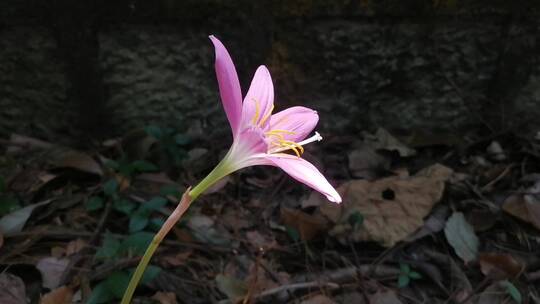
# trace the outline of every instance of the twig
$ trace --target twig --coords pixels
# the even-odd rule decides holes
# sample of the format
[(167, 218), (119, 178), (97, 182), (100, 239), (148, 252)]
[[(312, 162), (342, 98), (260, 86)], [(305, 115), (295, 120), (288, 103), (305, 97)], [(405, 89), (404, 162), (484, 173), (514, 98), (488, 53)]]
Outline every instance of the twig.
[[(366, 276), (387, 277), (399, 275), (400, 270), (394, 267), (383, 265), (374, 266), (369, 264), (353, 267), (343, 268), (316, 274), (306, 274), (295, 277), (292, 283), (284, 285), (264, 291), (258, 294), (253, 295), (251, 299), (259, 299), (280, 293), (284, 291), (292, 292), (298, 290), (313, 288), (326, 288), (335, 289), (339, 288), (344, 284), (348, 283), (355, 280), (360, 276)], [(229, 303), (229, 300), (221, 300), (219, 304)]]

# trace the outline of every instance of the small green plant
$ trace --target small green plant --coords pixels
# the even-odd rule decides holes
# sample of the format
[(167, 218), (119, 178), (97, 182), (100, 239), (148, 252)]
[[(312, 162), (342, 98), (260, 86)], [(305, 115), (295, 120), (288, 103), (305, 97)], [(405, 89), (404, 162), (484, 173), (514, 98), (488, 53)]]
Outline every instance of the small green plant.
[(422, 278), (421, 274), (415, 271), (412, 271), (409, 264), (401, 263), (400, 264), (400, 273), (398, 277), (398, 287), (401, 288), (407, 287), (410, 284), (411, 280), (417, 280)]
[(152, 125), (146, 127), (145, 130), (146, 133), (154, 138), (158, 141), (158, 146), (159, 152), (167, 158), (173, 164), (177, 166), (181, 166), (182, 162), (187, 156), (187, 147), (191, 142), (191, 138), (185, 134), (179, 133), (171, 128), (161, 128), (157, 126)]
[(519, 290), (514, 284), (507, 280), (504, 280), (500, 282), (501, 286), (505, 288), (507, 293), (516, 303), (521, 304), (522, 302), (522, 296)]
[(8, 192), (8, 188), (7, 186), (4, 178), (0, 176), (0, 217), (4, 215), (8, 214), (16, 210), (21, 208), (21, 206), (19, 200), (12, 194)]
[[(110, 202), (112, 210), (129, 217), (129, 235), (122, 237), (116, 237), (109, 233), (105, 234), (102, 244), (95, 254), (95, 259), (110, 260), (117, 260), (124, 257), (137, 256), (142, 256), (152, 240), (154, 233), (143, 230), (148, 227), (154, 231), (159, 229), (164, 221), (159, 218), (151, 218), (154, 212), (164, 207), (168, 201), (164, 197), (156, 196), (145, 202), (138, 204), (121, 195), (119, 179), (113, 177), (103, 183), (101, 193), (88, 199), (85, 206), (88, 211), (97, 211), (105, 207), (106, 202)], [(96, 284), (87, 303), (97, 304), (113, 302), (121, 298), (135, 269), (128, 269), (114, 272), (104, 280)], [(138, 161), (130, 162), (122, 161), (107, 161), (107, 166), (112, 169), (122, 178), (130, 178), (139, 173), (158, 170), (156, 166), (146, 161)], [(144, 273), (142, 281), (147, 283), (156, 276), (161, 270), (158, 266), (149, 266)], [(174, 195), (172, 191), (163, 191), (167, 195)]]

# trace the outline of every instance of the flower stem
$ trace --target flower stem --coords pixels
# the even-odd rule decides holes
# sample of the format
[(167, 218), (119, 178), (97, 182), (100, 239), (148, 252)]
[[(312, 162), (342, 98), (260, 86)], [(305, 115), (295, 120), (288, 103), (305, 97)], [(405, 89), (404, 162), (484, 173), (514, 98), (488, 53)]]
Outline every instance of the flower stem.
[(146, 250), (137, 267), (121, 300), (121, 304), (128, 304), (130, 303), (136, 288), (144, 273), (148, 265), (151, 258), (159, 245), (168, 233), (190, 206), (194, 199), (189, 195), (190, 191), (189, 187), (182, 197), (176, 208), (163, 225), (154, 237), (150, 245)]

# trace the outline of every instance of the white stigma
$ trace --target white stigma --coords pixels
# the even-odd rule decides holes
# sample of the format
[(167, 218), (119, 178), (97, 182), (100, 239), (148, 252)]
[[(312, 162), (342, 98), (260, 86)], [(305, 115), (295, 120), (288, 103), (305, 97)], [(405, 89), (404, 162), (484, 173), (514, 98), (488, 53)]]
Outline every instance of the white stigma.
[[(305, 145), (316, 141), (320, 141), (323, 139), (321, 135), (317, 132), (315, 132), (315, 135), (300, 142), (296, 143), (293, 147), (300, 147), (300, 148)], [(293, 148), (285, 146), (287, 147), (282, 147), (270, 150), (268, 153), (276, 153), (290, 150)], [(303, 148), (302, 151), (303, 153)]]
[(298, 143), (298, 145), (300, 145), (302, 146), (307, 144), (310, 143), (317, 141), (321, 141), (323, 138), (318, 132), (315, 132), (315, 135)]

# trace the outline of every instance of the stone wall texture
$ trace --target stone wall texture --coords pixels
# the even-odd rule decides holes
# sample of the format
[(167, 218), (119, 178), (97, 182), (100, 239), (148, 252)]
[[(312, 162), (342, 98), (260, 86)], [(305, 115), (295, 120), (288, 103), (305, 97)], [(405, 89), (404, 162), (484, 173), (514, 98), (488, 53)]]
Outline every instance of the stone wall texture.
[(107, 116), (108, 128), (101, 137), (115, 136), (134, 128), (150, 124), (187, 128), (195, 123), (224, 133), (225, 117), (221, 109), (213, 67), (213, 50), (207, 36), (214, 33), (227, 45), (238, 67), (244, 93), (258, 64), (269, 66), (275, 82), (277, 109), (297, 104), (313, 107), (323, 114), (320, 128), (328, 133), (356, 132), (378, 126), (390, 129), (456, 132), (473, 127), (486, 127), (494, 131), (525, 125), (535, 129), (540, 111), (540, 73), (539, 56), (540, 22), (535, 11), (483, 10), (475, 14), (462, 7), (442, 13), (419, 11), (414, 7), (391, 6), (370, 6), (369, 1), (352, 2), (330, 5), (323, 1), (275, 2), (248, 6), (245, 11), (235, 12), (235, 5), (221, 3), (221, 14), (215, 16), (206, 9), (194, 10), (197, 5), (188, 1), (192, 14), (179, 8), (176, 17), (162, 16), (163, 12), (151, 12), (162, 17), (159, 22), (147, 16), (102, 21), (97, 36), (99, 48), (98, 61), (103, 83), (106, 113), (81, 113), (81, 107), (69, 99), (70, 80), (53, 30), (38, 18), (25, 19), (15, 14), (0, 25), (0, 137), (16, 132), (48, 139), (77, 137), (80, 132), (76, 122), (83, 115)]

